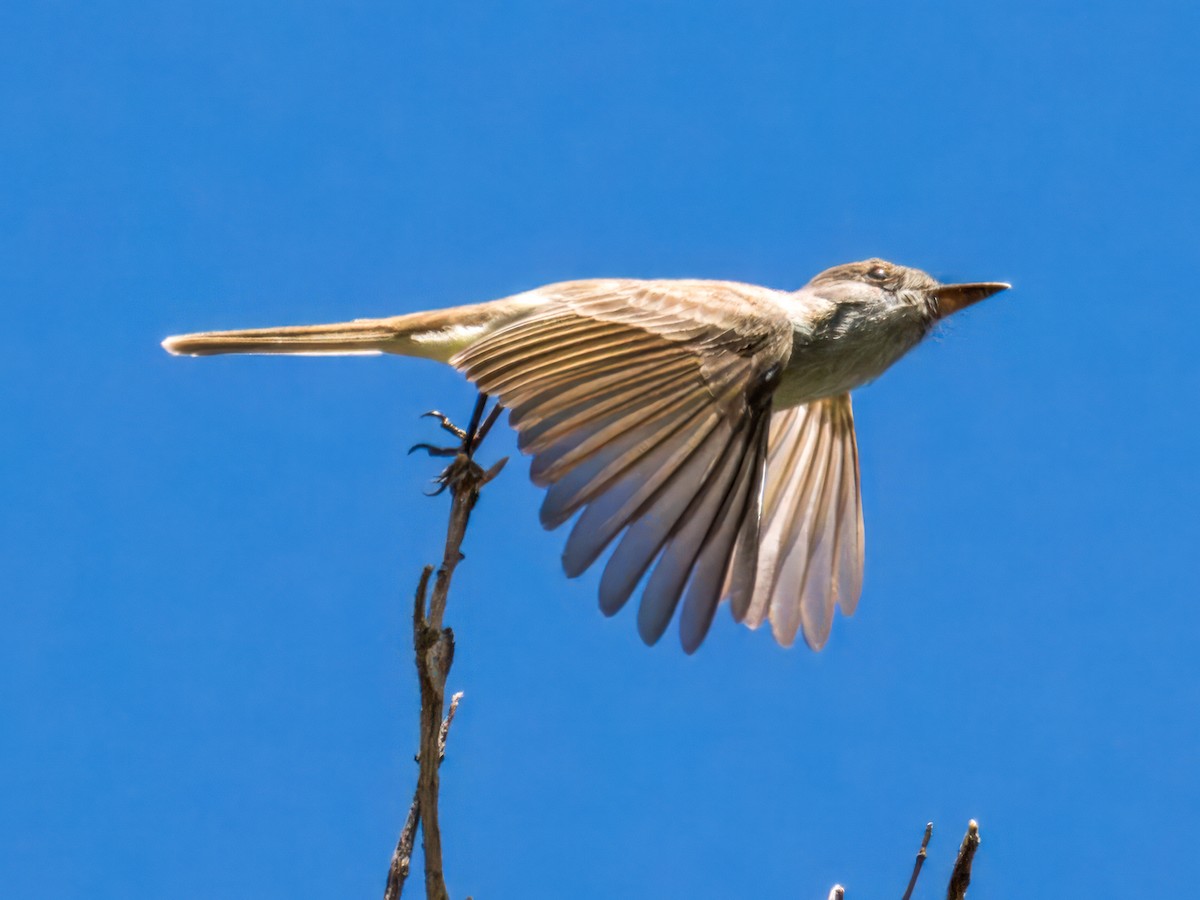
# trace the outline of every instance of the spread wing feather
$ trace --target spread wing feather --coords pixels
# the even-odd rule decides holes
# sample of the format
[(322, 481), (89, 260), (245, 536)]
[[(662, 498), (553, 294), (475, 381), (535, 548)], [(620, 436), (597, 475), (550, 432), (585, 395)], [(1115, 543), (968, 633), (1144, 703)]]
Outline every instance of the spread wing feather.
[[(655, 643), (665, 630), (690, 577), (703, 577), (705, 571), (719, 570), (722, 578), (730, 560), (731, 546), (718, 547), (710, 543), (709, 538), (724, 529), (727, 518), (737, 518), (729, 509), (735, 505), (739, 511), (745, 500), (745, 490), (739, 498), (732, 497), (745, 457), (749, 454), (747, 432), (757, 427), (758, 422), (744, 421), (724, 442), (720, 454), (706, 477), (695, 490), (684, 514), (666, 539), (644, 591), (638, 615), (639, 633), (647, 643)], [(691, 633), (696, 615), (694, 610), (681, 621), (681, 637), (685, 651), (692, 652), (699, 644), (711, 621), (711, 616), (705, 617), (699, 637)], [(712, 555), (702, 559), (702, 552), (707, 549)]]
[[(693, 653), (703, 640), (713, 620), (727, 573), (733, 579), (740, 562), (744, 567), (750, 561), (731, 556), (741, 533), (747, 530), (758, 536), (758, 486), (762, 476), (768, 420), (764, 417), (753, 424), (749, 444), (753, 449), (742, 454), (736, 478), (725, 498), (720, 514), (707, 535), (698, 560), (691, 574), (681, 613), (681, 641), (686, 652)], [(752, 567), (745, 571), (753, 578), (754, 572)]]
[(604, 281), (568, 283), (541, 289), (545, 300), (526, 316), (476, 341), (451, 360), (474, 382), (508, 408), (521, 450), (532, 455), (531, 478), (548, 489), (540, 514), (545, 527), (555, 528), (579, 512), (563, 556), (568, 575), (581, 574), (616, 540), (599, 585), (601, 608), (608, 615), (620, 610), (649, 571), (639, 610), (639, 631), (648, 644), (660, 639), (682, 598), (681, 638), (688, 653), (699, 645), (707, 631), (738, 548), (741, 572), (747, 573), (757, 530), (759, 494), (766, 457), (770, 399), (792, 347), (792, 327), (774, 291), (726, 282), (662, 282)]
[(853, 613), (861, 592), (863, 563), (863, 527), (858, 459), (850, 397), (845, 394), (774, 413), (771, 420), (755, 579), (752, 591), (746, 591), (732, 577), (727, 585), (735, 617), (754, 628), (769, 620), (776, 639), (789, 646), (801, 628), (808, 645), (819, 650), (829, 637), (835, 604), (848, 616)]

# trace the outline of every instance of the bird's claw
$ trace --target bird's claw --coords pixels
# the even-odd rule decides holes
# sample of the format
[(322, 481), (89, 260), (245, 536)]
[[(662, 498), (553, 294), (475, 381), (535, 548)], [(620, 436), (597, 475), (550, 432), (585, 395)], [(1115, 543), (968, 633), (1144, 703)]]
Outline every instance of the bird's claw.
[(413, 445), (408, 451), (409, 455), (418, 450), (423, 450), (433, 457), (452, 457), (458, 454), (462, 448), (458, 446), (446, 447), (440, 447), (427, 443), (422, 442)]
[(454, 424), (448, 416), (437, 410), (431, 410), (421, 414), (420, 418), (433, 418), (438, 420), (440, 427), (456, 437), (460, 443), (454, 446), (444, 447), (425, 442), (414, 444), (408, 451), (409, 455), (418, 450), (426, 451), (431, 457), (451, 458), (465, 451), (469, 455), (479, 439), (469, 440), (468, 431)]
[(467, 436), (467, 432), (463, 429), (453, 424), (449, 417), (437, 410), (431, 410), (422, 414), (422, 417), (434, 418), (438, 420), (442, 428), (457, 437), (460, 441), (465, 440)]

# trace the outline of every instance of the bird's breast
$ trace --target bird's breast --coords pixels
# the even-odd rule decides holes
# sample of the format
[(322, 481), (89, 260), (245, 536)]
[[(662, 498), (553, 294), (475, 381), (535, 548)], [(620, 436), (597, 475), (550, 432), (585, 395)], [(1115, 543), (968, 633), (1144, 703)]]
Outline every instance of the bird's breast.
[(793, 349), (774, 397), (775, 408), (788, 408), (855, 389), (875, 379), (919, 342), (924, 333), (924, 326), (913, 315), (880, 314), (880, 310), (829, 304), (822, 306), (809, 302), (797, 307), (793, 316)]

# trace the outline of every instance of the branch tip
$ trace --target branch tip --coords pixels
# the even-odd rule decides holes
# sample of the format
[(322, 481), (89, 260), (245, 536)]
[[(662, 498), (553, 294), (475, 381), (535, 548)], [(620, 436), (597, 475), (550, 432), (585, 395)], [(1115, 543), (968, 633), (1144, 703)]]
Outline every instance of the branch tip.
[(977, 820), (971, 819), (969, 823), (958, 853), (947, 890), (947, 900), (964, 900), (971, 878), (972, 865), (975, 853), (981, 842)]
[(925, 828), (921, 844), (917, 852), (913, 870), (902, 900), (911, 900), (912, 894), (916, 884), (927, 855), (927, 848), (932, 835), (933, 823), (929, 821)]

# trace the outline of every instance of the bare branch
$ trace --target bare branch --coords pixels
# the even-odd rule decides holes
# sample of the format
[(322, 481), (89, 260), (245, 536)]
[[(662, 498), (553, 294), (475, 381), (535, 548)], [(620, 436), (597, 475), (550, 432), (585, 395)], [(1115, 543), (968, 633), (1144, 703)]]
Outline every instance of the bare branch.
[(428, 611), (419, 623), (414, 622), (414, 645), (421, 696), (419, 769), (417, 790), (425, 865), (426, 896), (431, 900), (448, 900), (444, 879), (438, 803), (440, 785), (438, 767), (438, 740), (440, 735), (446, 680), (453, 660), (454, 640), (452, 630), (442, 627), (447, 596), (454, 570), (461, 557), (460, 547), (477, 493), (471, 467), (477, 468), (469, 458), (458, 457), (449, 469), (459, 469), (450, 485), (452, 500), (443, 561), (437, 572)]
[[(419, 793), (415, 791), (409, 811), (392, 857), (383, 900), (398, 900), (409, 872), (419, 814)], [(423, 621), (429, 580), (433, 571), (433, 566), (427, 564), (422, 571), (414, 597), (413, 626), (415, 634)]]
[(445, 759), (446, 746), (449, 730), (464, 692), (460, 691), (452, 695), (448, 711), (440, 726), (438, 746), (439, 752), (439, 763)]
[(906, 890), (901, 900), (910, 900), (921, 870), (927, 855), (927, 848), (932, 835), (933, 823), (931, 822), (926, 825), (922, 842), (917, 853), (912, 874)]
[(972, 862), (976, 851), (981, 842), (977, 822), (972, 819), (969, 823), (967, 832), (964, 837), (958, 853), (947, 890), (947, 900), (964, 900), (970, 882)]
[(484, 420), (487, 396), (479, 394), (467, 429), (459, 429), (439, 412), (428, 414), (440, 421), (441, 427), (460, 440), (458, 447), (442, 448), (418, 443), (412, 450), (424, 449), (432, 456), (453, 457), (452, 463), (438, 476), (438, 493), (449, 489), (451, 504), (443, 555), (429, 592), (432, 566), (424, 569), (414, 601), (413, 640), (421, 704), (420, 716), (419, 773), (413, 802), (393, 857), (384, 898), (397, 900), (409, 868), (418, 822), (422, 833), (427, 900), (449, 900), (444, 878), (438, 804), (439, 790), (439, 765), (444, 756), (448, 732), (462, 693), (456, 694), (444, 719), (445, 684), (454, 658), (454, 633), (443, 625), (446, 603), (453, 575), (463, 556), (460, 548), (481, 487), (497, 475), (506, 460), (501, 460), (485, 472), (473, 459), (473, 454), (499, 414), (495, 407)]
[[(958, 854), (947, 890), (947, 900), (964, 900), (970, 880), (972, 862), (980, 841), (977, 822), (971, 819)], [(911, 900), (919, 876), (927, 856), (927, 849), (932, 836), (933, 822), (926, 825), (921, 844), (917, 852), (913, 870), (902, 900)], [(844, 900), (844, 890), (841, 885), (835, 885), (829, 895), (829, 900)]]
[(384, 896), (384, 900), (399, 900), (410, 869), (416, 831), (419, 818), (419, 796), (415, 793), (405, 822), (392, 857)]
[[(396, 900), (400, 897), (411, 866), (411, 859), (419, 817), (420, 802), (419, 793), (415, 791), (405, 823), (393, 854), (384, 900)], [(444, 759), (448, 733), (459, 703), (464, 693), (460, 691), (452, 696), (448, 712), (442, 722), (439, 733), (439, 763)], [(423, 584), (432, 571), (432, 567), (426, 567), (423, 577)], [(420, 587), (417, 593), (420, 597), (421, 591)]]

